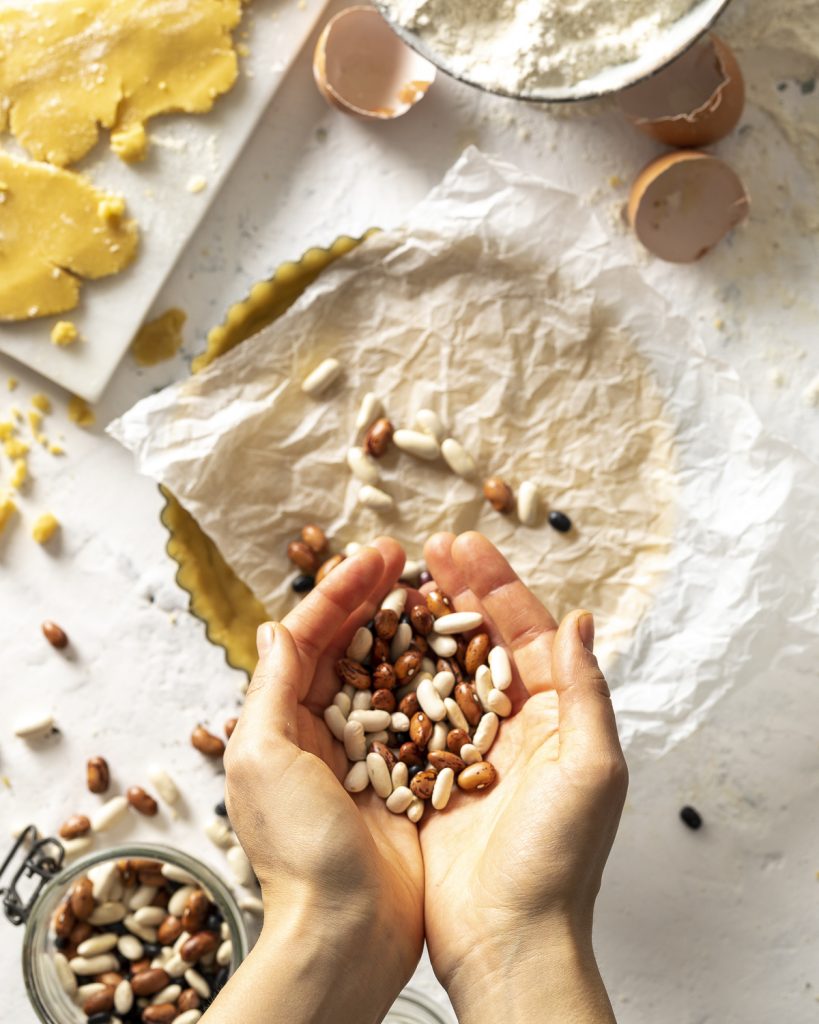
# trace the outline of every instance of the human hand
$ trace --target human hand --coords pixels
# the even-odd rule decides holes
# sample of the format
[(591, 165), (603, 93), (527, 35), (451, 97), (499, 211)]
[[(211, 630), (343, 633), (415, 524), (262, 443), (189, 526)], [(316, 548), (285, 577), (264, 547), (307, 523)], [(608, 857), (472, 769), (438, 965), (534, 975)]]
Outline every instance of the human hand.
[(371, 619), (382, 598), (399, 577), (405, 557), (397, 542), (382, 538), (336, 567), (280, 624), (264, 624), (258, 634), (260, 660), (225, 756), (228, 814), (261, 884), (265, 910), (263, 934), (256, 948), (208, 1013), (208, 1024), (221, 1019), (265, 1022), (380, 1021), (416, 966), (423, 946), (423, 869), (416, 827), (404, 816), (391, 815), (371, 789), (352, 797), (341, 785), (349, 765), (343, 748), (327, 729), (322, 713), (340, 688), (333, 665), (344, 653), (355, 628)]
[(462, 1024), (474, 1020), (590, 1022), (614, 1021), (590, 945), (593, 908), (626, 794), (627, 774), (607, 685), (592, 653), (594, 629), (590, 613), (573, 612), (559, 625), (520, 581), (501, 554), (480, 534), (468, 533), (456, 538), (450, 534), (436, 534), (426, 545), (426, 561), (437, 585), (450, 596), (457, 610), (481, 610), (493, 643), (504, 645), (514, 658), (514, 680), (507, 693), (514, 705), (487, 757), (497, 768), (498, 780), (484, 795), (454, 796), (445, 812), (426, 816), (420, 830), (426, 880), (425, 921), (427, 941), (435, 973), (450, 995)]

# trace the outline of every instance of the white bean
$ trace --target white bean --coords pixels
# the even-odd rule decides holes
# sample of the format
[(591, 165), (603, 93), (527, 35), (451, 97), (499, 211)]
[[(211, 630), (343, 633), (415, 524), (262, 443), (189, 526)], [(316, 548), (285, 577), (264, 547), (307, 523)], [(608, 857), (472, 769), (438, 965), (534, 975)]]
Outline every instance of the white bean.
[(170, 977), (181, 977), (191, 965), (183, 959), (179, 953), (175, 954), (161, 966)]
[(393, 498), (386, 492), (381, 489), (365, 483), (360, 489), (359, 494), (359, 500), (363, 505), (376, 510), (386, 510), (392, 508), (394, 504)]
[(344, 694), (349, 698), (350, 702), (352, 702), (352, 699), (357, 691), (355, 687), (350, 684), (346, 684), (342, 687), (340, 692)]
[(372, 691), (368, 690), (358, 690), (353, 697), (351, 704), (351, 710), (370, 710), (372, 703)]
[(498, 731), (499, 723), (499, 719), (496, 713), (490, 711), (483, 715), (475, 731), (472, 742), (481, 754), (486, 754), (492, 746)]
[(408, 784), (408, 767), (403, 761), (397, 761), (391, 772), (391, 782), (393, 787), (393, 791), (401, 787), (406, 787)]
[(113, 797), (100, 806), (91, 819), (91, 825), (92, 831), (97, 832), (105, 831), (117, 823), (127, 812), (129, 804), (126, 797), (121, 795)]
[(148, 943), (155, 943), (157, 940), (157, 928), (140, 924), (133, 915), (129, 915), (124, 918), (123, 923), (126, 928), (134, 935)]
[(435, 723), (431, 737), (428, 744), (428, 751), (441, 751), (446, 749), (446, 741), (449, 730), (447, 723), (442, 721)]
[(476, 628), (482, 624), (484, 618), (480, 612), (470, 611), (448, 613), (435, 620), (434, 631), (440, 636), (449, 636)]
[(436, 441), (440, 444), (446, 434), (444, 426), (441, 419), (435, 411), (427, 408), (423, 408), (418, 410), (415, 416), (415, 423), (419, 430), (434, 437)]
[(443, 701), (441, 697), (433, 684), (433, 680), (426, 678), (420, 682), (416, 695), (421, 708), (433, 722), (438, 722), (443, 720), (446, 716), (447, 712)]
[(383, 799), (389, 797), (392, 791), (392, 784), (389, 770), (386, 762), (380, 754), (374, 753), (367, 754), (366, 763), (370, 782), (375, 792)]
[(324, 720), (333, 736), (339, 741), (343, 741), (344, 734), (344, 730), (347, 720), (337, 705), (332, 704), (325, 708), (323, 715)]
[(491, 674), (488, 665), (480, 665), (476, 671), (475, 678), (475, 689), (484, 712), (492, 710), (488, 705), (488, 697), (493, 687)]
[(77, 954), (82, 957), (88, 957), (103, 953), (109, 952), (116, 947), (118, 936), (112, 932), (94, 935), (80, 943), (77, 947)]
[(230, 869), (237, 883), (247, 887), (252, 885), (254, 877), (251, 865), (244, 851), (241, 846), (233, 846), (228, 850), (226, 855)]
[(173, 953), (180, 953), (182, 947), (192, 935), (187, 931), (182, 931), (171, 947)]
[(83, 976), (100, 974), (109, 971), (113, 971), (118, 969), (119, 962), (114, 954), (109, 953), (88, 957), (76, 956), (69, 961), (69, 965), (74, 974)]
[(78, 988), (77, 977), (70, 968), (68, 959), (63, 953), (58, 951), (54, 955), (54, 965), (58, 980), (63, 990), (71, 997), (76, 993)]
[(343, 737), (343, 742), (348, 760), (352, 762), (364, 761), (366, 757), (366, 745), (364, 725), (360, 722), (356, 721), (348, 721), (345, 726)]
[(206, 999), (210, 996), (210, 986), (207, 980), (198, 972), (193, 968), (187, 968), (184, 973), (184, 978), (188, 985), (195, 990), (201, 998)]
[(477, 467), (473, 458), (455, 438), (446, 438), (441, 445), (441, 452), (449, 468), (457, 475), (466, 478), (474, 476)]
[(452, 657), (457, 652), (457, 642), (455, 638), (451, 636), (444, 636), (440, 635), (436, 632), (431, 632), (427, 637), (427, 641), (432, 649), (439, 657), (446, 658)]
[(154, 886), (142, 884), (138, 886), (127, 902), (130, 910), (137, 910), (148, 906), (152, 901), (156, 895), (158, 888)]
[(410, 723), (410, 720), (408, 716), (402, 712), (395, 712), (391, 714), (390, 729), (394, 732), (408, 732)]
[(252, 896), (245, 895), (240, 897), (237, 901), (239, 908), (244, 912), (250, 913), (257, 916), (263, 916), (264, 912), (264, 904), (260, 898)]
[(175, 1003), (181, 994), (182, 990), (182, 986), (176, 982), (168, 985), (152, 996), (150, 1000), (151, 1004), (156, 1005), (167, 1003)]
[(367, 428), (380, 416), (383, 411), (383, 405), (381, 399), (373, 392), (367, 392), (363, 397), (355, 422), (355, 427), (358, 432)]
[(66, 859), (70, 859), (88, 851), (92, 845), (92, 838), (89, 834), (66, 840), (60, 839)]
[(347, 791), (351, 793), (363, 792), (369, 784), (369, 775), (366, 760), (362, 759), (353, 764), (346, 776), (344, 780), (344, 786)]
[(114, 993), (114, 1008), (118, 1014), (126, 1014), (132, 1009), (134, 999), (132, 988), (129, 979), (123, 979), (116, 987)]
[(523, 525), (531, 526), (536, 521), (538, 509), (538, 490), (536, 485), (530, 480), (526, 480), (521, 483), (518, 491), (517, 504), (518, 518)]
[(494, 646), (490, 651), (488, 657), (488, 666), (491, 673), (493, 687), (499, 690), (506, 690), (512, 682), (512, 668), (509, 656), (505, 648), (498, 646)]
[(343, 368), (341, 363), (332, 357), (324, 360), (303, 380), (301, 388), (303, 392), (309, 395), (318, 395), (328, 388), (338, 377), (341, 373)]
[(107, 861), (104, 863), (96, 866), (87, 872), (87, 876), (92, 883), (92, 894), (97, 902), (103, 902), (108, 899), (115, 882), (119, 880), (119, 873), (115, 861)]
[(170, 898), (168, 905), (168, 914), (181, 918), (189, 897), (197, 890), (195, 886), (188, 885), (182, 887), (174, 892)]
[(18, 721), (14, 728), (14, 734), (18, 737), (28, 739), (41, 738), (51, 733), (54, 728), (54, 719), (51, 714), (38, 712), (33, 714), (28, 717)]
[(169, 805), (173, 805), (178, 802), (180, 795), (179, 791), (175, 783), (166, 770), (158, 767), (153, 767), (148, 773), (148, 777), (161, 799)]
[(420, 820), (424, 813), (425, 806), (425, 802), (418, 798), (414, 798), (412, 802), (409, 806), (406, 813), (410, 821), (416, 823)]
[(361, 550), (363, 546), (362, 544), (354, 541), (351, 541), (346, 544), (343, 549), (343, 554), (348, 558), (353, 556)]
[(116, 923), (124, 919), (127, 912), (125, 905), (119, 901), (107, 901), (95, 907), (95, 908), (88, 918), (88, 923), (94, 926), (101, 926)]
[(462, 746), (460, 750), (459, 755), (466, 765), (468, 765), (480, 762), (484, 758), (481, 752), (473, 743), (467, 743)]
[(420, 667), (421, 673), (425, 673), (432, 677), (436, 676), (436, 665), (434, 661), (426, 655), (422, 660)]
[(373, 643), (373, 634), (366, 626), (362, 626), (357, 629), (348, 646), (346, 652), (346, 656), (351, 659), (358, 662), (363, 662), (371, 650)]
[(142, 925), (155, 926), (161, 924), (167, 915), (166, 911), (163, 907), (145, 906), (138, 909), (134, 914), (135, 919)]
[(219, 946), (216, 952), (216, 963), (223, 967), (231, 963), (233, 955), (233, 950), (232, 941), (229, 939), (222, 942)]
[(443, 810), (448, 804), (452, 790), (455, 777), (453, 769), (449, 767), (445, 767), (438, 774), (436, 778), (431, 799), (432, 806), (437, 810)]
[(107, 987), (104, 983), (98, 982), (91, 982), (77, 987), (76, 996), (78, 1002), (82, 1003), (91, 996), (105, 990)]
[(202, 1016), (202, 1011), (197, 1008), (194, 1008), (184, 1011), (175, 1018), (173, 1024), (196, 1024)]
[(121, 955), (127, 959), (134, 961), (142, 959), (144, 951), (143, 946), (139, 939), (134, 935), (123, 935), (118, 938), (117, 947)]
[(213, 844), (225, 849), (233, 844), (233, 834), (231, 829), (224, 817), (214, 815), (208, 822), (204, 830), (205, 834)]
[[(227, 922), (223, 921), (220, 926), (220, 937), (224, 940), (231, 937), (230, 927)], [(249, 896), (244, 898), (250, 898)]]
[(346, 693), (340, 692), (335, 695), (332, 703), (335, 704), (346, 718), (349, 714), (352, 708), (352, 702), (350, 697)]
[(395, 588), (386, 595), (380, 606), (382, 610), (392, 610), (400, 617), (405, 610), (407, 599), (407, 590), (404, 588)]
[(506, 693), (497, 689), (493, 689), (490, 693), (488, 699), (489, 709), (495, 713), (501, 718), (507, 717), (511, 714), (512, 706), (511, 701)]
[(409, 649), (413, 637), (412, 628), (409, 623), (399, 623), (391, 642), (390, 653), (390, 657), (393, 664), (404, 653)]
[(359, 447), (353, 447), (348, 450), (347, 457), (347, 464), (354, 477), (363, 484), (376, 485), (380, 479), (378, 467), (374, 459), (366, 453), (364, 449)]
[(397, 429), (393, 435), (393, 441), (396, 446), (407, 453), (419, 458), (430, 461), (436, 459), (440, 452), (440, 447), (435, 437), (419, 431), (404, 429)]
[(378, 742), (388, 744), (389, 738), (389, 734), (387, 730), (382, 730), (377, 732), (370, 733), (369, 732), (365, 738), (369, 748), (371, 749), (373, 743)]
[(161, 869), (161, 874), (166, 878), (184, 885), (199, 885), (198, 880), (188, 871), (175, 863), (165, 862)]
[(384, 710), (352, 710), (348, 720), (350, 722), (359, 722), (363, 725), (366, 732), (374, 732), (390, 728), (390, 713)]
[(452, 697), (447, 697), (444, 701), (446, 714), (453, 728), (460, 729), (468, 733), (469, 731), (469, 725), (466, 719), (456, 701)]
[(414, 560), (408, 559), (405, 563), (401, 576), (402, 579), (412, 582), (416, 582), (421, 573), (426, 567), (424, 560)]
[(442, 699), (449, 697), (455, 685), (455, 678), (452, 672), (444, 670), (436, 673), (433, 679), (433, 686)]
[(387, 809), (396, 814), (403, 814), (408, 808), (415, 798), (411, 790), (406, 786), (399, 786), (389, 795), (386, 801)]

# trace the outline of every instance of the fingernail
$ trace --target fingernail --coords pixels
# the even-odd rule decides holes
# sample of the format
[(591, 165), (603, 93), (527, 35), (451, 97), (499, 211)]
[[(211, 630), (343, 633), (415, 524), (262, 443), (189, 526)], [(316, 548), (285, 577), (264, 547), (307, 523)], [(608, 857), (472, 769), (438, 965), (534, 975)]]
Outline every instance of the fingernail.
[(579, 637), (584, 647), (589, 651), (593, 651), (594, 645), (595, 628), (593, 615), (589, 612), (585, 612), (577, 618), (577, 628)]
[(256, 640), (259, 657), (264, 657), (271, 649), (275, 641), (275, 623), (271, 622), (266, 622), (258, 627)]

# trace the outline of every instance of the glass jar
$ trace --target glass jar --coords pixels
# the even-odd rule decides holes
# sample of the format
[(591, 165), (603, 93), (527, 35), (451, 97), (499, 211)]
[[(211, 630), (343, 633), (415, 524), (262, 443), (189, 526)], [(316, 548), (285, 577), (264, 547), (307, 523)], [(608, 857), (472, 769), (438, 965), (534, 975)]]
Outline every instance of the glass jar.
[[(228, 926), (233, 949), (230, 973), (234, 972), (247, 954), (248, 940), (243, 918), (232, 894), (224, 882), (203, 862), (181, 851), (163, 845), (144, 843), (127, 843), (91, 854), (60, 870), (61, 854), (56, 859), (57, 873), (50, 877), (48, 866), (33, 869), (15, 876), (11, 889), (3, 890), (5, 908), (10, 919), (17, 923), (25, 923), (22, 956), (23, 974), (28, 997), (39, 1019), (45, 1024), (85, 1024), (87, 1018), (81, 1009), (65, 992), (59, 982), (53, 960), (54, 945), (51, 924), (56, 908), (74, 881), (98, 864), (123, 858), (154, 858), (176, 865), (192, 875), (212, 897)], [(18, 913), (9, 913), (9, 893), (16, 896), (15, 882), (37, 875), (43, 880), (30, 901)], [(60, 849), (56, 840), (48, 840), (56, 849)], [(25, 865), (32, 866), (30, 857)]]

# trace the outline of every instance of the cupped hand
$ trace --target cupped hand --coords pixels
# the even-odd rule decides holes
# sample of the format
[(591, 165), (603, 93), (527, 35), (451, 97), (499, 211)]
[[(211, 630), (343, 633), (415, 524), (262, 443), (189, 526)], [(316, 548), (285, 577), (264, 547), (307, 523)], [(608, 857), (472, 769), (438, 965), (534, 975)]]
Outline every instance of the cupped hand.
[(322, 714), (340, 687), (333, 665), (344, 653), (355, 629), (368, 621), (403, 569), (404, 553), (396, 542), (382, 538), (336, 567), (281, 623), (260, 626), (258, 641), (260, 658), (237, 726), (225, 752), (229, 817), (260, 881), (265, 907), (265, 930), (277, 934), (283, 921), (294, 921), (290, 934), (316, 946), (316, 955), (334, 963), (357, 1000), (357, 1021), (378, 1020), (412, 974), (423, 946), (423, 867), (416, 827), (404, 816), (391, 815), (371, 789), (352, 797), (341, 785), (349, 765), (343, 748), (328, 730)]
[[(491, 789), (479, 795), (455, 792), (445, 812), (425, 815), (420, 832), (426, 877), (425, 924), (431, 959), (438, 977), (451, 994), (461, 1021), (503, 1011), (506, 1020), (552, 1020), (545, 1010), (555, 1003), (555, 990), (544, 991), (551, 963), (565, 980), (565, 964), (587, 979), (596, 972), (591, 951), (592, 913), (604, 866), (617, 829), (627, 787), (627, 770), (618, 738), (608, 687), (592, 652), (594, 628), (590, 613), (573, 612), (559, 626), (485, 537), (470, 532), (459, 537), (440, 533), (428, 541), (425, 559), (436, 583), (450, 596), (457, 610), (480, 610), (493, 643), (504, 645), (514, 661), (514, 680), (508, 691), (513, 707), (487, 757), (496, 767), (499, 778)], [(608, 1002), (597, 975), (587, 1004), (596, 1008), (584, 1017), (566, 993), (561, 1020), (611, 1020)], [(491, 991), (506, 990), (503, 981), (518, 977), (513, 998), (504, 1008), (491, 1006)], [(536, 1001), (527, 1010), (522, 989), (537, 986)], [(482, 1002), (471, 1014), (476, 997)]]

